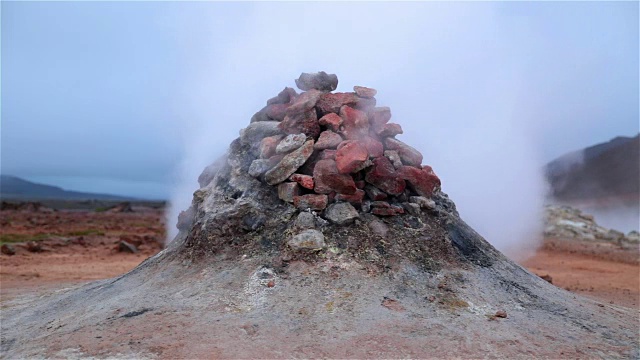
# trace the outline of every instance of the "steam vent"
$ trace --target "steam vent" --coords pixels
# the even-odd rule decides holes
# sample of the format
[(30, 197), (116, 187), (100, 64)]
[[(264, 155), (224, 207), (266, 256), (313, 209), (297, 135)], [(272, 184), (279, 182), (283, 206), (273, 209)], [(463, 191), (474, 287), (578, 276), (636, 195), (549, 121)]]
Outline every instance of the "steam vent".
[(194, 194), (191, 206), (178, 216), (178, 234), (166, 249), (123, 276), (2, 303), (1, 358), (190, 358), (573, 358), (638, 358), (638, 311), (584, 298), (549, 284), (503, 256), (461, 219), (453, 202), (442, 192), (440, 180), (419, 151), (397, 138), (404, 132), (388, 107), (377, 106), (375, 89), (355, 85), (353, 92), (336, 92), (338, 76), (322, 72), (302, 74), (295, 82), (301, 93), (287, 86), (252, 117), (225, 155), (208, 166), (199, 177), (200, 188)]

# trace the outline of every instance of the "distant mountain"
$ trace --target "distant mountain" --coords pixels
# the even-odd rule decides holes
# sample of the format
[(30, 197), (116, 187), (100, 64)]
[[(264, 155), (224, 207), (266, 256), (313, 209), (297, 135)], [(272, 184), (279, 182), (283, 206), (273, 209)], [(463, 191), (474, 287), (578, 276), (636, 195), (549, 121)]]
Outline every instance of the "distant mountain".
[(76, 200), (86, 200), (90, 199), (103, 200), (127, 200), (132, 199), (127, 197), (105, 194), (100, 194), (71, 191), (65, 190), (59, 187), (49, 185), (34, 183), (14, 176), (6, 175), (0, 175), (0, 198), (5, 199), (53, 199)]
[(617, 137), (606, 143), (598, 144), (585, 149), (567, 154), (549, 163), (546, 167), (546, 176), (551, 188), (551, 195), (554, 199), (563, 201), (580, 200), (593, 200), (611, 198), (633, 198), (637, 201), (640, 190), (640, 135), (633, 137)]

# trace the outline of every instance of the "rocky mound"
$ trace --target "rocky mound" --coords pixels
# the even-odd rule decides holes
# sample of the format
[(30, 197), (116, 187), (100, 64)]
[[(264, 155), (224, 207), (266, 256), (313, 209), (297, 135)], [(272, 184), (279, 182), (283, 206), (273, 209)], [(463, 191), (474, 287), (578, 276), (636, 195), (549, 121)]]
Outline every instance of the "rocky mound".
[(226, 156), (211, 164), (198, 179), (202, 187), (195, 192), (191, 207), (179, 216), (179, 233), (169, 247), (124, 276), (45, 296), (7, 304), (2, 313), (2, 352), (8, 358), (42, 355), (56, 357), (83, 356), (153, 358), (346, 357), (503, 357), (638, 357), (635, 312), (584, 299), (557, 288), (506, 259), (460, 219), (452, 201), (440, 190), (440, 182), (416, 150), (394, 138), (402, 129), (390, 122), (390, 109), (375, 106), (375, 90), (357, 86), (352, 93), (330, 93), (337, 88), (337, 76), (324, 73), (303, 74), (296, 82), (302, 94), (287, 88), (271, 100), (231, 144)]
[(598, 225), (592, 215), (586, 214), (579, 210), (568, 206), (547, 205), (545, 208), (545, 230), (544, 235), (549, 238), (587, 240), (594, 241), (607, 241), (621, 243), (640, 243), (640, 234), (636, 231), (632, 231), (627, 234), (621, 232), (613, 229), (609, 229)]

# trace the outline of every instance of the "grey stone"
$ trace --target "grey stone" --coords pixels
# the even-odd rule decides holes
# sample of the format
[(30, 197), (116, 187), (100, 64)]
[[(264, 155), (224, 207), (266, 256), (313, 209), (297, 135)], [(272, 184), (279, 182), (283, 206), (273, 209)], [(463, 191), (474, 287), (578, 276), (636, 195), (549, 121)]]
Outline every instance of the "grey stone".
[(277, 144), (276, 149), (276, 153), (279, 154), (287, 153), (300, 147), (304, 144), (307, 138), (305, 134), (299, 133), (301, 134), (292, 134), (288, 135)]
[(365, 213), (366, 213), (370, 212), (371, 208), (371, 202), (369, 201), (363, 201), (362, 205), (361, 206), (361, 211)]
[(252, 123), (240, 132), (240, 139), (243, 143), (248, 144), (257, 144), (261, 140), (266, 137), (276, 135), (282, 132), (277, 125), (281, 122), (273, 121), (261, 121)]
[(328, 74), (323, 71), (313, 73), (302, 73), (299, 78), (295, 80), (296, 85), (300, 90), (306, 91), (314, 89), (322, 91), (333, 91), (337, 88), (338, 82), (338, 77), (334, 74)]
[(273, 120), (269, 118), (267, 114), (267, 110), (268, 106), (266, 106), (257, 112), (253, 115), (250, 121), (252, 123), (257, 122), (268, 121)]
[(274, 185), (282, 182), (289, 178), (297, 169), (305, 163), (308, 158), (312, 155), (314, 142), (313, 140), (309, 140), (302, 146), (296, 150), (284, 156), (282, 160), (270, 170), (265, 173), (265, 181), (270, 185)]
[(317, 230), (313, 229), (305, 230), (289, 239), (287, 243), (292, 249), (297, 250), (314, 250), (321, 249), (325, 248), (325, 244), (324, 237), (323, 233)]
[(403, 164), (399, 155), (397, 151), (393, 150), (388, 150), (384, 151), (384, 156), (388, 158), (391, 163), (393, 164), (394, 168), (399, 169)]
[(378, 219), (374, 219), (367, 223), (367, 224), (370, 230), (375, 234), (382, 237), (386, 237), (387, 234), (389, 230), (386, 224), (380, 220)]
[(2, 244), (4, 245), (0, 246), (0, 251), (2, 254), (9, 255), (15, 255), (16, 252), (13, 246), (8, 244)]
[(419, 216), (421, 213), (421, 206), (415, 203), (405, 202), (402, 205), (406, 212), (414, 216)]
[(311, 229), (315, 228), (315, 216), (309, 212), (303, 211), (297, 216), (297, 217), (294, 223), (294, 226), (299, 229)]
[(248, 170), (249, 175), (253, 177), (257, 177), (263, 174), (269, 170), (272, 166), (272, 162), (268, 159), (255, 159), (251, 164)]
[(286, 202), (293, 203), (294, 197), (299, 195), (300, 189), (298, 183), (294, 182), (289, 182), (285, 183), (278, 184), (278, 195), (280, 199)]
[(414, 203), (420, 206), (421, 208), (434, 211), (436, 207), (435, 201), (421, 196), (413, 196), (409, 197), (409, 203)]
[(349, 203), (343, 202), (345, 203), (336, 203), (329, 205), (325, 211), (325, 217), (332, 222), (336, 224), (341, 225), (347, 224), (360, 217), (359, 216), (358, 211)]
[(139, 251), (138, 250), (134, 245), (129, 243), (126, 241), (122, 240), (121, 242), (120, 240), (118, 247), (118, 251), (121, 252), (136, 253)]

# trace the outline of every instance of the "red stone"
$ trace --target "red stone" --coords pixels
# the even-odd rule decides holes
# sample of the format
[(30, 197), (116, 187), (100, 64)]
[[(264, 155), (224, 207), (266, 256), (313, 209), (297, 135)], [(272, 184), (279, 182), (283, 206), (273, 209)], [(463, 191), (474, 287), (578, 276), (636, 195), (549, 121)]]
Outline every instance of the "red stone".
[(289, 180), (293, 181), (297, 183), (304, 188), (313, 190), (314, 186), (314, 181), (312, 176), (300, 174), (294, 174), (289, 177)]
[(340, 129), (341, 124), (342, 126), (343, 121), (341, 117), (335, 113), (330, 113), (325, 115), (319, 119), (319, 124), (326, 127), (331, 130), (337, 133)]
[(376, 130), (376, 134), (381, 137), (393, 137), (399, 134), (403, 133), (402, 127), (398, 124), (394, 123), (388, 123), (383, 125)]
[(325, 93), (320, 96), (316, 104), (316, 108), (320, 111), (321, 114), (335, 113), (339, 112), (342, 106), (347, 105), (355, 107), (359, 100), (358, 96), (354, 93)]
[(267, 106), (266, 111), (267, 116), (272, 119), (277, 121), (281, 121), (285, 118), (286, 112), (288, 108), (291, 105), (287, 104), (272, 104)]
[(278, 135), (274, 136), (267, 137), (262, 139), (259, 148), (259, 153), (260, 151), (259, 157), (263, 159), (269, 158), (275, 154), (275, 150), (280, 139), (282, 139), (282, 136)]
[(378, 157), (373, 160), (373, 166), (368, 171), (365, 177), (365, 180), (379, 189), (391, 195), (398, 195), (402, 193), (406, 186), (405, 181), (397, 176), (395, 169), (389, 160), (385, 157)]
[(329, 159), (321, 160), (316, 163), (313, 172), (313, 176), (315, 184), (314, 191), (321, 194), (328, 194), (333, 191), (344, 194), (351, 194), (355, 193), (357, 189), (353, 178), (347, 174), (340, 174), (337, 169), (336, 161)]
[(408, 182), (417, 194), (428, 198), (431, 197), (436, 188), (440, 187), (441, 183), (439, 178), (438, 178), (430, 167), (420, 169), (410, 166), (401, 166), (397, 172), (400, 177)]
[(317, 115), (315, 110), (312, 108), (307, 111), (301, 113), (291, 114), (287, 114), (282, 122), (278, 126), (282, 131), (288, 134), (294, 134), (303, 133), (309, 137), (317, 138), (321, 131), (320, 126), (317, 120)]
[(380, 216), (393, 216), (404, 213), (404, 209), (403, 208), (395, 207), (392, 207), (388, 208), (372, 208), (371, 211), (372, 214)]
[(347, 139), (352, 140), (358, 140), (362, 138), (368, 134), (369, 130), (369, 122), (366, 113), (362, 111), (354, 109), (348, 106), (343, 106), (340, 110), (340, 116), (343, 121), (343, 133)]
[(359, 181), (355, 181), (356, 187), (359, 189), (364, 189), (365, 185), (366, 187), (366, 182), (363, 180), (357, 180)]
[(336, 201), (343, 201), (355, 204), (361, 204), (363, 200), (365, 193), (363, 190), (359, 189), (353, 194), (337, 194), (335, 198)]
[(370, 157), (373, 158), (379, 157), (383, 156), (384, 148), (383, 144), (379, 141), (370, 136), (364, 136), (360, 141), (367, 149)]
[(315, 150), (320, 150), (334, 148), (340, 144), (343, 140), (340, 135), (330, 130), (326, 130), (321, 133), (317, 141), (314, 146)]
[(309, 90), (311, 91), (304, 92), (297, 96), (287, 109), (286, 115), (291, 116), (307, 112), (312, 109), (313, 109), (323, 92), (316, 90)]
[(374, 97), (377, 93), (377, 90), (371, 88), (359, 86), (354, 86), (353, 88), (356, 94), (361, 97), (370, 98)]
[(389, 150), (393, 150), (397, 151), (403, 163), (407, 165), (416, 166), (420, 166), (422, 162), (423, 158), (422, 154), (414, 148), (396, 139), (392, 138), (387, 138), (384, 140), (385, 148)]
[(337, 152), (337, 150), (326, 149), (321, 152), (320, 151), (319, 160), (321, 160), (330, 159), (335, 160), (335, 156)]
[(281, 200), (285, 201), (290, 203), (294, 201), (294, 197), (298, 196), (300, 191), (298, 183), (292, 182), (288, 182), (286, 183), (282, 183), (278, 185), (278, 195)]
[(369, 154), (366, 147), (355, 141), (351, 141), (339, 148), (336, 154), (336, 165), (339, 172), (345, 174), (362, 170), (362, 167), (369, 158)]
[(307, 194), (308, 195), (296, 196), (292, 199), (295, 207), (301, 210), (322, 210), (326, 208), (328, 204), (328, 199), (327, 195)]
[(369, 113), (369, 119), (370, 123), (373, 128), (377, 128), (382, 126), (387, 123), (388, 123), (391, 118), (391, 113), (389, 107), (374, 107)]

